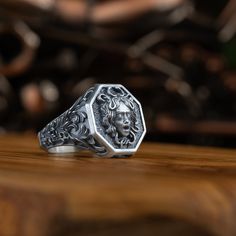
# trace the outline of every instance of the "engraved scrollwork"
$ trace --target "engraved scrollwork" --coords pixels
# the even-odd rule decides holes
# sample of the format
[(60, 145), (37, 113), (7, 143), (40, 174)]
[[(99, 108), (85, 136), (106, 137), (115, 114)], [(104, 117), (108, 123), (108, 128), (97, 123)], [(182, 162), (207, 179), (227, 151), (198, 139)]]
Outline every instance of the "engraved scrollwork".
[(91, 95), (93, 94), (94, 88), (90, 88), (85, 94), (85, 95), (80, 98), (76, 101), (72, 107), (51, 122), (39, 133), (39, 137), (42, 147), (49, 149), (53, 147), (64, 145), (72, 145), (80, 149), (88, 149), (93, 151), (101, 155), (106, 155), (106, 148), (102, 146), (91, 136), (87, 120), (88, 118), (86, 112), (81, 110), (81, 109), (85, 104)]

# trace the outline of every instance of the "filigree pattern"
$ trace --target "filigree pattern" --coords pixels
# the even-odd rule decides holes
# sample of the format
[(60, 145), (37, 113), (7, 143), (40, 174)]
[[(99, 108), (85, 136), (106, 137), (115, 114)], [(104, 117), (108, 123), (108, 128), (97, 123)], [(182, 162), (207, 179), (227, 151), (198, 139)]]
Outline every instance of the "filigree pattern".
[(92, 88), (87, 91), (85, 95), (78, 99), (72, 107), (51, 122), (39, 133), (39, 137), (41, 144), (45, 149), (49, 149), (53, 147), (65, 145), (72, 145), (80, 149), (88, 149), (93, 151), (101, 155), (105, 155), (106, 151), (105, 147), (101, 146), (90, 134), (90, 130), (89, 129), (87, 120), (88, 118), (86, 113), (80, 109), (84, 106), (88, 99), (92, 94), (94, 89)]

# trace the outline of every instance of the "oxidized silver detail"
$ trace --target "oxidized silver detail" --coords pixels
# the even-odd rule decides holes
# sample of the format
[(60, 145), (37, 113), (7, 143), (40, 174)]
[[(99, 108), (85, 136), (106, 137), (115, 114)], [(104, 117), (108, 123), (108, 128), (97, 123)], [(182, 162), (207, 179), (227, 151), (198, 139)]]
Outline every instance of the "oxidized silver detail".
[(39, 138), (41, 146), (50, 152), (54, 152), (58, 153), (65, 152), (73, 152), (77, 150), (85, 149), (90, 150), (101, 156), (126, 156), (131, 155), (136, 152), (146, 132), (145, 123), (142, 111), (141, 105), (131, 93), (121, 85), (113, 84), (98, 84), (86, 92), (85, 95), (78, 99), (72, 107), (48, 124), (43, 130), (39, 132)]

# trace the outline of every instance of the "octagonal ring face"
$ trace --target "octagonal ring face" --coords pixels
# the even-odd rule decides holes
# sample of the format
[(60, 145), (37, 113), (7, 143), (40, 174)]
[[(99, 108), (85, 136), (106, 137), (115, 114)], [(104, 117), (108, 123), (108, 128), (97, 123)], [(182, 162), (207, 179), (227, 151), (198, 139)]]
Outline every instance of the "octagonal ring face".
[(118, 84), (101, 84), (96, 87), (94, 95), (89, 104), (91, 110), (90, 114), (92, 115), (91, 119), (94, 133), (93, 134), (96, 139), (107, 148), (111, 156), (120, 155), (130, 155), (136, 152), (146, 132), (146, 127), (141, 105), (137, 99), (123, 86)]

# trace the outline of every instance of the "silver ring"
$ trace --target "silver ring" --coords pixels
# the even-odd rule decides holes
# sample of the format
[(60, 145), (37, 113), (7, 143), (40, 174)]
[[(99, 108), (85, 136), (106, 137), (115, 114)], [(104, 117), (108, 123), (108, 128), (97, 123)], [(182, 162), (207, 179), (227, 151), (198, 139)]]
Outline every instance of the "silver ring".
[(82, 150), (89, 150), (100, 156), (107, 156), (114, 157), (129, 156), (135, 153), (140, 145), (146, 132), (146, 128), (141, 105), (137, 99), (123, 86), (118, 84), (97, 84), (91, 88), (73, 104), (73, 106), (48, 124), (45, 128), (40, 131), (38, 135), (41, 147), (50, 153), (65, 153), (76, 152)]

